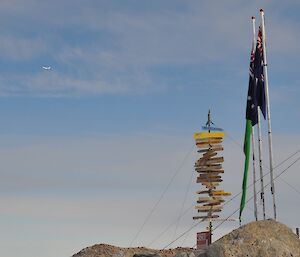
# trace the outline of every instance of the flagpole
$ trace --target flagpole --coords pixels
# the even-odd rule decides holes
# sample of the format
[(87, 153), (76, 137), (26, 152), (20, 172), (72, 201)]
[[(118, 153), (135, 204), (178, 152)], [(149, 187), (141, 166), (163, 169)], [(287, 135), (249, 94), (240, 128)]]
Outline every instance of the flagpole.
[(274, 179), (273, 172), (273, 153), (272, 134), (271, 125), (270, 104), (269, 96), (268, 81), (267, 63), (266, 44), (265, 25), (265, 21), (264, 12), (262, 8), (260, 11), (261, 15), (262, 29), (262, 33), (263, 53), (263, 61), (264, 63), (263, 68), (264, 72), (265, 90), (266, 94), (267, 110), (268, 130), (269, 151), (270, 169), (271, 188), (271, 192), (273, 200), (274, 217), (275, 221), (277, 217), (276, 212), (275, 191)]
[(256, 162), (255, 153), (255, 148), (254, 135), (254, 131), (252, 127), (252, 136), (251, 134), (252, 139), (252, 143), (253, 159), (253, 182), (254, 204), (254, 216), (256, 221), (258, 220), (257, 209), (257, 203), (256, 186), (256, 177), (255, 160)]
[(259, 162), (260, 174), (261, 190), (260, 194), (261, 196), (261, 200), (263, 207), (263, 217), (264, 221), (266, 219), (265, 210), (265, 205), (264, 188), (264, 183), (263, 179), (264, 175), (263, 176), (262, 159), (262, 141), (261, 134), (260, 117), (260, 109), (258, 105), (257, 110), (257, 116), (258, 120), (257, 125), (258, 136), (258, 140), (259, 158)]
[[(256, 221), (258, 220), (257, 209), (257, 202), (256, 185), (256, 168), (255, 161), (256, 163), (255, 153), (255, 149), (254, 132), (253, 128), (252, 126), (252, 131), (251, 135), (252, 143), (253, 163), (253, 182), (254, 200), (254, 216)], [(255, 18), (256, 17), (252, 16), (252, 20), (253, 36), (253, 41), (252, 50), (254, 53), (255, 45)]]

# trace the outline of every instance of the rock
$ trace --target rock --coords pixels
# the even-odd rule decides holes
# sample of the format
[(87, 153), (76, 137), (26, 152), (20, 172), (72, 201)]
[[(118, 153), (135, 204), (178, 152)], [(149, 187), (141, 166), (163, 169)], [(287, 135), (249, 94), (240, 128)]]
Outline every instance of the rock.
[(162, 257), (158, 254), (134, 254), (133, 257)]
[(85, 248), (79, 252), (73, 255), (73, 257), (172, 257), (177, 254), (182, 253), (188, 254), (184, 256), (177, 256), (180, 257), (196, 257), (193, 255), (191, 255), (193, 250), (192, 248), (180, 248), (160, 250), (150, 249), (143, 247), (123, 248), (110, 245), (106, 244), (98, 244)]
[(195, 257), (195, 256), (194, 252), (188, 252), (185, 251), (177, 253), (174, 257)]
[(264, 220), (250, 223), (239, 228), (226, 235), (209, 246), (206, 252), (197, 256), (198, 257), (300, 257), (300, 241), (290, 228), (280, 223), (273, 220)]

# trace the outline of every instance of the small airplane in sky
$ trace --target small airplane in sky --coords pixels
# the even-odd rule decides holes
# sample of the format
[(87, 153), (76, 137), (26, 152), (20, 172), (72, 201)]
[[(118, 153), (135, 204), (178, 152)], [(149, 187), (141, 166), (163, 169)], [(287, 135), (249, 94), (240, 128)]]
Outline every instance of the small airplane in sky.
[(41, 67), (45, 70), (51, 70), (51, 66), (43, 66)]

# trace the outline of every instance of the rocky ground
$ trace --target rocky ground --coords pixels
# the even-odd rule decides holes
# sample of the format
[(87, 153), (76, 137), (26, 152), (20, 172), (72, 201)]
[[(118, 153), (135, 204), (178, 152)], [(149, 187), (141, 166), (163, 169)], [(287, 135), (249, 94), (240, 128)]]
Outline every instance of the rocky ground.
[(190, 248), (177, 248), (173, 249), (159, 250), (151, 249), (143, 247), (125, 248), (118, 247), (110, 245), (104, 244), (98, 244), (93, 246), (85, 248), (76, 254), (71, 257), (132, 257), (136, 255), (135, 257), (145, 257), (149, 256), (154, 257), (172, 257), (176, 255), (177, 254), (184, 252), (189, 253), (193, 252), (194, 249)]
[(142, 247), (132, 248), (122, 248), (104, 244), (100, 244), (85, 248), (72, 257), (300, 257), (300, 241), (290, 228), (280, 223), (273, 220), (266, 220), (264, 221), (252, 222), (237, 229), (226, 235), (209, 246), (205, 252), (200, 252), (190, 248), (180, 248), (164, 250), (155, 250)]

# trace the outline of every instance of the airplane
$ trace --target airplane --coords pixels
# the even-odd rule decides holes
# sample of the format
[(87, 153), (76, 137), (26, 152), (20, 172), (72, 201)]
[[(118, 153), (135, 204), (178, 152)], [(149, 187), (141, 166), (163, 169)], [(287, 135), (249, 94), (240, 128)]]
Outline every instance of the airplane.
[(51, 67), (49, 66), (43, 66), (41, 67), (45, 70), (51, 70)]

